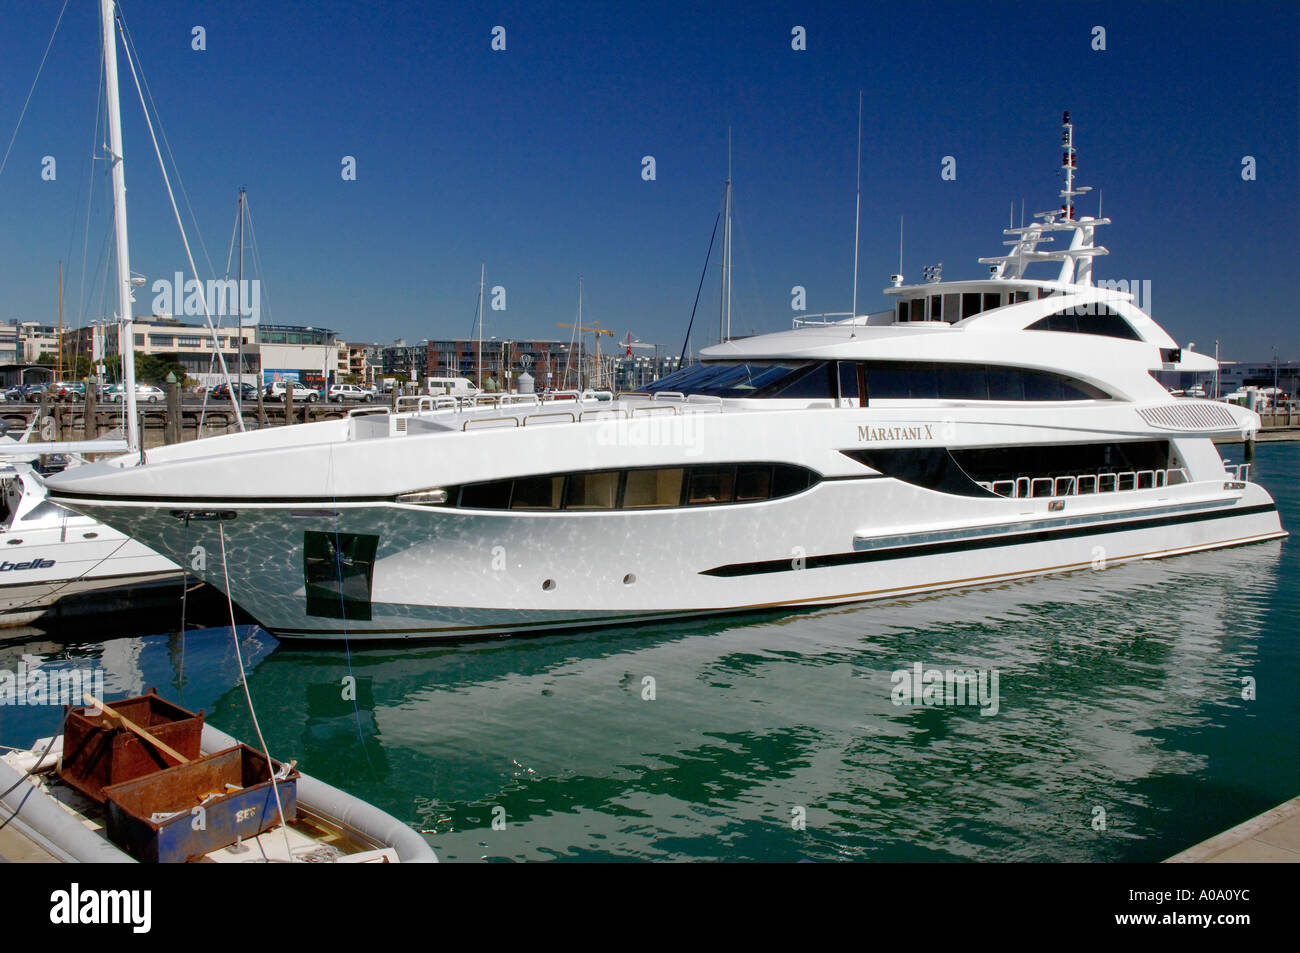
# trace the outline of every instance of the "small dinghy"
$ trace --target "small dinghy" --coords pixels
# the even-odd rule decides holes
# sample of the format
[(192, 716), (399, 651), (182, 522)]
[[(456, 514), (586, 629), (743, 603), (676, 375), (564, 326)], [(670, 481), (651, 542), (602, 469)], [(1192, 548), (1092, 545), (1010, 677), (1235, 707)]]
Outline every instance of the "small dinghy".
[(417, 832), (382, 810), (297, 770), (295, 762), (281, 764), (206, 723), (203, 718), (151, 693), (108, 704), (87, 695), (85, 707), (68, 710), (62, 735), (37, 741), (29, 751), (10, 751), (0, 758), (0, 827), (10, 827), (50, 855), (66, 862), (329, 862), (352, 863), (437, 862), (436, 854)]

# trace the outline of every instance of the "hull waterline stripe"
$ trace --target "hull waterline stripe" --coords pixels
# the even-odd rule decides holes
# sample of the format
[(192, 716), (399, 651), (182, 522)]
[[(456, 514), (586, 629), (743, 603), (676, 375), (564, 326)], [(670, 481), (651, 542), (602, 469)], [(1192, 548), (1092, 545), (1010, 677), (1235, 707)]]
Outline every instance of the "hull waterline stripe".
[(1082, 537), (1104, 533), (1130, 531), (1272, 512), (1276, 511), (1275, 504), (1262, 504), (1238, 509), (1223, 509), (1202, 513), (1132, 520), (1112, 521), (1009, 535), (983, 537), (815, 556), (804, 557), (802, 567), (796, 568), (791, 558), (755, 562), (730, 564), (701, 571), (700, 575), (731, 577), (794, 571), (942, 554)]
[[(705, 615), (722, 615), (791, 607), (813, 606), (917, 594), (994, 582), (1001, 582), (1058, 572), (1069, 572), (1092, 567), (1092, 560), (911, 585), (778, 601), (708, 608), (488, 625), (369, 629), (347, 629), (347, 638), (401, 638), (409, 636), (440, 633), (487, 636), (524, 631), (677, 620)], [(1218, 541), (1195, 546), (1155, 550), (1106, 558), (1109, 566), (1141, 559), (1163, 558), (1280, 539), (1289, 535), (1284, 530)], [(336, 640), (344, 636), (343, 630), (332, 630), (270, 627), (272, 634), (321, 640)]]

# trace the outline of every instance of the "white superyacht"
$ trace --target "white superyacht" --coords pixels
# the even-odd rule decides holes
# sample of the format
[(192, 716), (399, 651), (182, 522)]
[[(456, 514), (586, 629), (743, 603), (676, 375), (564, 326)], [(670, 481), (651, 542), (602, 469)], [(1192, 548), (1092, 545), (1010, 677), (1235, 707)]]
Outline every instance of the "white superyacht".
[[(1009, 254), (985, 260), (987, 278), (908, 285), (894, 275), (895, 310), (718, 344), (701, 352), (702, 361), (654, 384), (648, 394), (411, 398), (394, 413), (355, 412), (347, 419), (213, 438), (77, 468), (49, 478), (52, 499), (102, 520), (192, 568), (283, 639), (440, 639), (599, 626), (683, 616), (867, 601), (1257, 542), (1285, 536), (1272, 498), (1242, 467), (1225, 465), (1212, 438), (1254, 432), (1260, 418), (1242, 407), (1170, 395), (1152, 371), (1214, 371), (1214, 360), (1181, 347), (1127, 294), (1093, 282), (1096, 230), (1110, 220), (1078, 214), (1072, 127), (1066, 114), (1061, 207), (1007, 231)], [(1042, 262), (1060, 266), (1054, 279), (1027, 278), (1026, 269)]]

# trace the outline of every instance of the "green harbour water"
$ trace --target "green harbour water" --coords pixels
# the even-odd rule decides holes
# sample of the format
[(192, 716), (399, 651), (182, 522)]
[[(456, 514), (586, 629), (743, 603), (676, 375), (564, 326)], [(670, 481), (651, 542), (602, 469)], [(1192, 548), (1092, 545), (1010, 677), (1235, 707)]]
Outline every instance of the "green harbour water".
[[(241, 626), (249, 687), (272, 754), (375, 804), (423, 831), (444, 861), (598, 860), (851, 861), (1159, 861), (1300, 793), (1300, 540), (1281, 541), (859, 606), (448, 645), (294, 647)], [(154, 687), (250, 743), (253, 737), (228, 628), (75, 642), (51, 633), (0, 637), (0, 668), (13, 669), (26, 656), (50, 666), (100, 666), (110, 700)], [(997, 707), (897, 705), (895, 686), (918, 662), (922, 668), (997, 673)], [(1300, 443), (1260, 444), (1253, 476), (1277, 499), (1285, 530), (1300, 531)], [(25, 746), (59, 729), (60, 708), (0, 706), (0, 743)]]

